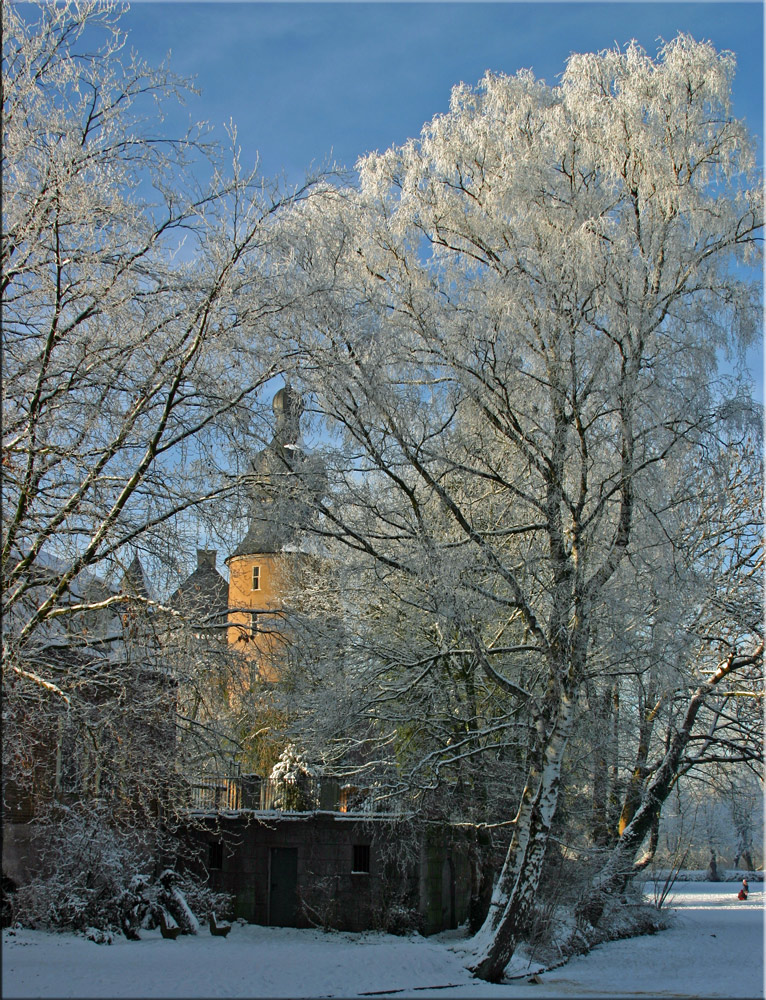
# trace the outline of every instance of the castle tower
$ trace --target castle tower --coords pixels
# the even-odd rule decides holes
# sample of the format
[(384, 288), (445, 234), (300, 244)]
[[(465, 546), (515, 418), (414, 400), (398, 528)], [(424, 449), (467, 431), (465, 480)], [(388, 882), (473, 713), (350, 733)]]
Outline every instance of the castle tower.
[(288, 643), (284, 629), (283, 600), (301, 568), (308, 558), (300, 549), (301, 535), (310, 515), (305, 468), (305, 455), (297, 444), (303, 404), (299, 394), (287, 385), (274, 396), (273, 405), (276, 426), (273, 440), (252, 459), (249, 528), (242, 541), (226, 561), (229, 569), (229, 643), (252, 661), (261, 680), (278, 681), (280, 660), (286, 653)]

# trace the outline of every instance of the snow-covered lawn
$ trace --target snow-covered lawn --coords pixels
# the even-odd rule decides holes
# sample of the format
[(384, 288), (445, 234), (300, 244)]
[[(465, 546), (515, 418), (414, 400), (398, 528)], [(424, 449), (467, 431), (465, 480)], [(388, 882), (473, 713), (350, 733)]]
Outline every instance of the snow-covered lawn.
[(748, 902), (738, 902), (734, 883), (678, 883), (673, 892), (674, 926), (662, 934), (606, 944), (542, 976), (541, 984), (529, 984), (525, 977), (500, 986), (473, 981), (461, 964), (461, 941), (453, 936), (400, 938), (381, 934), (330, 933), (235, 924), (228, 938), (214, 938), (204, 929), (200, 936), (163, 940), (158, 932), (143, 932), (140, 943), (117, 938), (112, 946), (100, 946), (75, 935), (22, 930), (3, 932), (2, 997), (264, 997), (349, 997), (394, 992), (397, 997), (549, 998), (554, 997), (647, 997), (747, 998), (764, 996), (762, 884), (753, 884)]

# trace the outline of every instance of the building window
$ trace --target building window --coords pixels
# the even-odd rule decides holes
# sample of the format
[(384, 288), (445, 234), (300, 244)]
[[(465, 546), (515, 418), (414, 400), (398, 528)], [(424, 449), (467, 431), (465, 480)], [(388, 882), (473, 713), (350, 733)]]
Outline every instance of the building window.
[(252, 566), (252, 590), (260, 590), (260, 566)]
[(353, 847), (353, 860), (352, 873), (370, 873), (370, 845), (366, 844), (355, 844)]
[(223, 846), (222, 842), (208, 842), (208, 869), (222, 869), (223, 865)]

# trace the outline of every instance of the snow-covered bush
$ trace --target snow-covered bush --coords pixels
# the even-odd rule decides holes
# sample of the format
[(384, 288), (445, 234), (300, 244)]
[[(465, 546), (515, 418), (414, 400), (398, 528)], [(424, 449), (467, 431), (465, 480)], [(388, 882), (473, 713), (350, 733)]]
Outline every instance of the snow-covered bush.
[(165, 869), (158, 878), (157, 903), (171, 915), (184, 934), (195, 934), (199, 933), (200, 921), (206, 920), (212, 911), (218, 917), (225, 917), (231, 914), (232, 900), (228, 894), (216, 892), (198, 881), (188, 873), (179, 874), (174, 869)]
[(112, 931), (93, 927), (87, 927), (84, 932), (86, 938), (97, 944), (113, 944), (113, 935)]
[(97, 804), (77, 807), (56, 806), (38, 826), (36, 842), (42, 861), (40, 871), (32, 881), (20, 887), (12, 896), (13, 920), (30, 927), (79, 930), (96, 943), (109, 943), (115, 933), (122, 933), (130, 939), (138, 939), (141, 926), (156, 926), (160, 909), (166, 909), (186, 933), (196, 933), (199, 927), (198, 918), (204, 919), (212, 908), (219, 916), (228, 912), (231, 904), (229, 895), (214, 892), (187, 873), (179, 875), (166, 868), (156, 881), (147, 873), (155, 868), (157, 856), (173, 847), (168, 837), (161, 841), (157, 832), (119, 828), (112, 824), (107, 809)]
[(177, 891), (181, 893), (188, 907), (199, 922), (205, 922), (210, 912), (214, 912), (217, 917), (223, 919), (233, 919), (233, 899), (230, 894), (223, 892), (217, 892), (188, 873), (181, 873), (176, 884)]
[(199, 931), (199, 923), (179, 886), (179, 876), (173, 869), (166, 869), (159, 876), (160, 889), (158, 895), (159, 905), (174, 918), (175, 922), (184, 934), (196, 935)]
[(385, 921), (382, 928), (387, 933), (399, 936), (408, 936), (421, 932), (423, 922), (422, 917), (417, 907), (400, 902), (395, 902), (388, 907), (385, 913)]
[(272, 770), (270, 776), (272, 780), (295, 784), (303, 778), (317, 778), (321, 772), (308, 762), (304, 753), (299, 750), (291, 743), (286, 746)]
[(84, 931), (88, 928), (121, 930), (123, 911), (128, 911), (132, 880), (142, 872), (150, 858), (150, 847), (144, 834), (131, 830), (119, 830), (112, 826), (104, 808), (95, 803), (86, 808), (56, 806), (39, 824), (35, 840), (42, 859), (41, 870), (31, 882), (19, 888), (13, 898), (14, 919), (27, 926), (57, 928), (66, 927)]

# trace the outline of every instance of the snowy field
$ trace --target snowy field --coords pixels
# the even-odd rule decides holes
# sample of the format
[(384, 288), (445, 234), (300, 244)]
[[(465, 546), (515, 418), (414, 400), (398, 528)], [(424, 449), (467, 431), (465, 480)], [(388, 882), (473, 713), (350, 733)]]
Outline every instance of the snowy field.
[(2, 997), (31, 997), (168, 997), (314, 998), (389, 995), (418, 998), (639, 997), (747, 998), (764, 997), (763, 884), (753, 884), (747, 903), (736, 900), (737, 883), (677, 883), (673, 893), (674, 927), (660, 934), (610, 943), (541, 976), (541, 984), (528, 984), (526, 975), (501, 986), (473, 981), (461, 964), (462, 941), (453, 936), (399, 938), (381, 934), (330, 933), (235, 924), (227, 938), (213, 938), (206, 931), (199, 936), (164, 941), (158, 932), (143, 931), (140, 943), (118, 937), (111, 946), (99, 946), (77, 935), (3, 930)]

